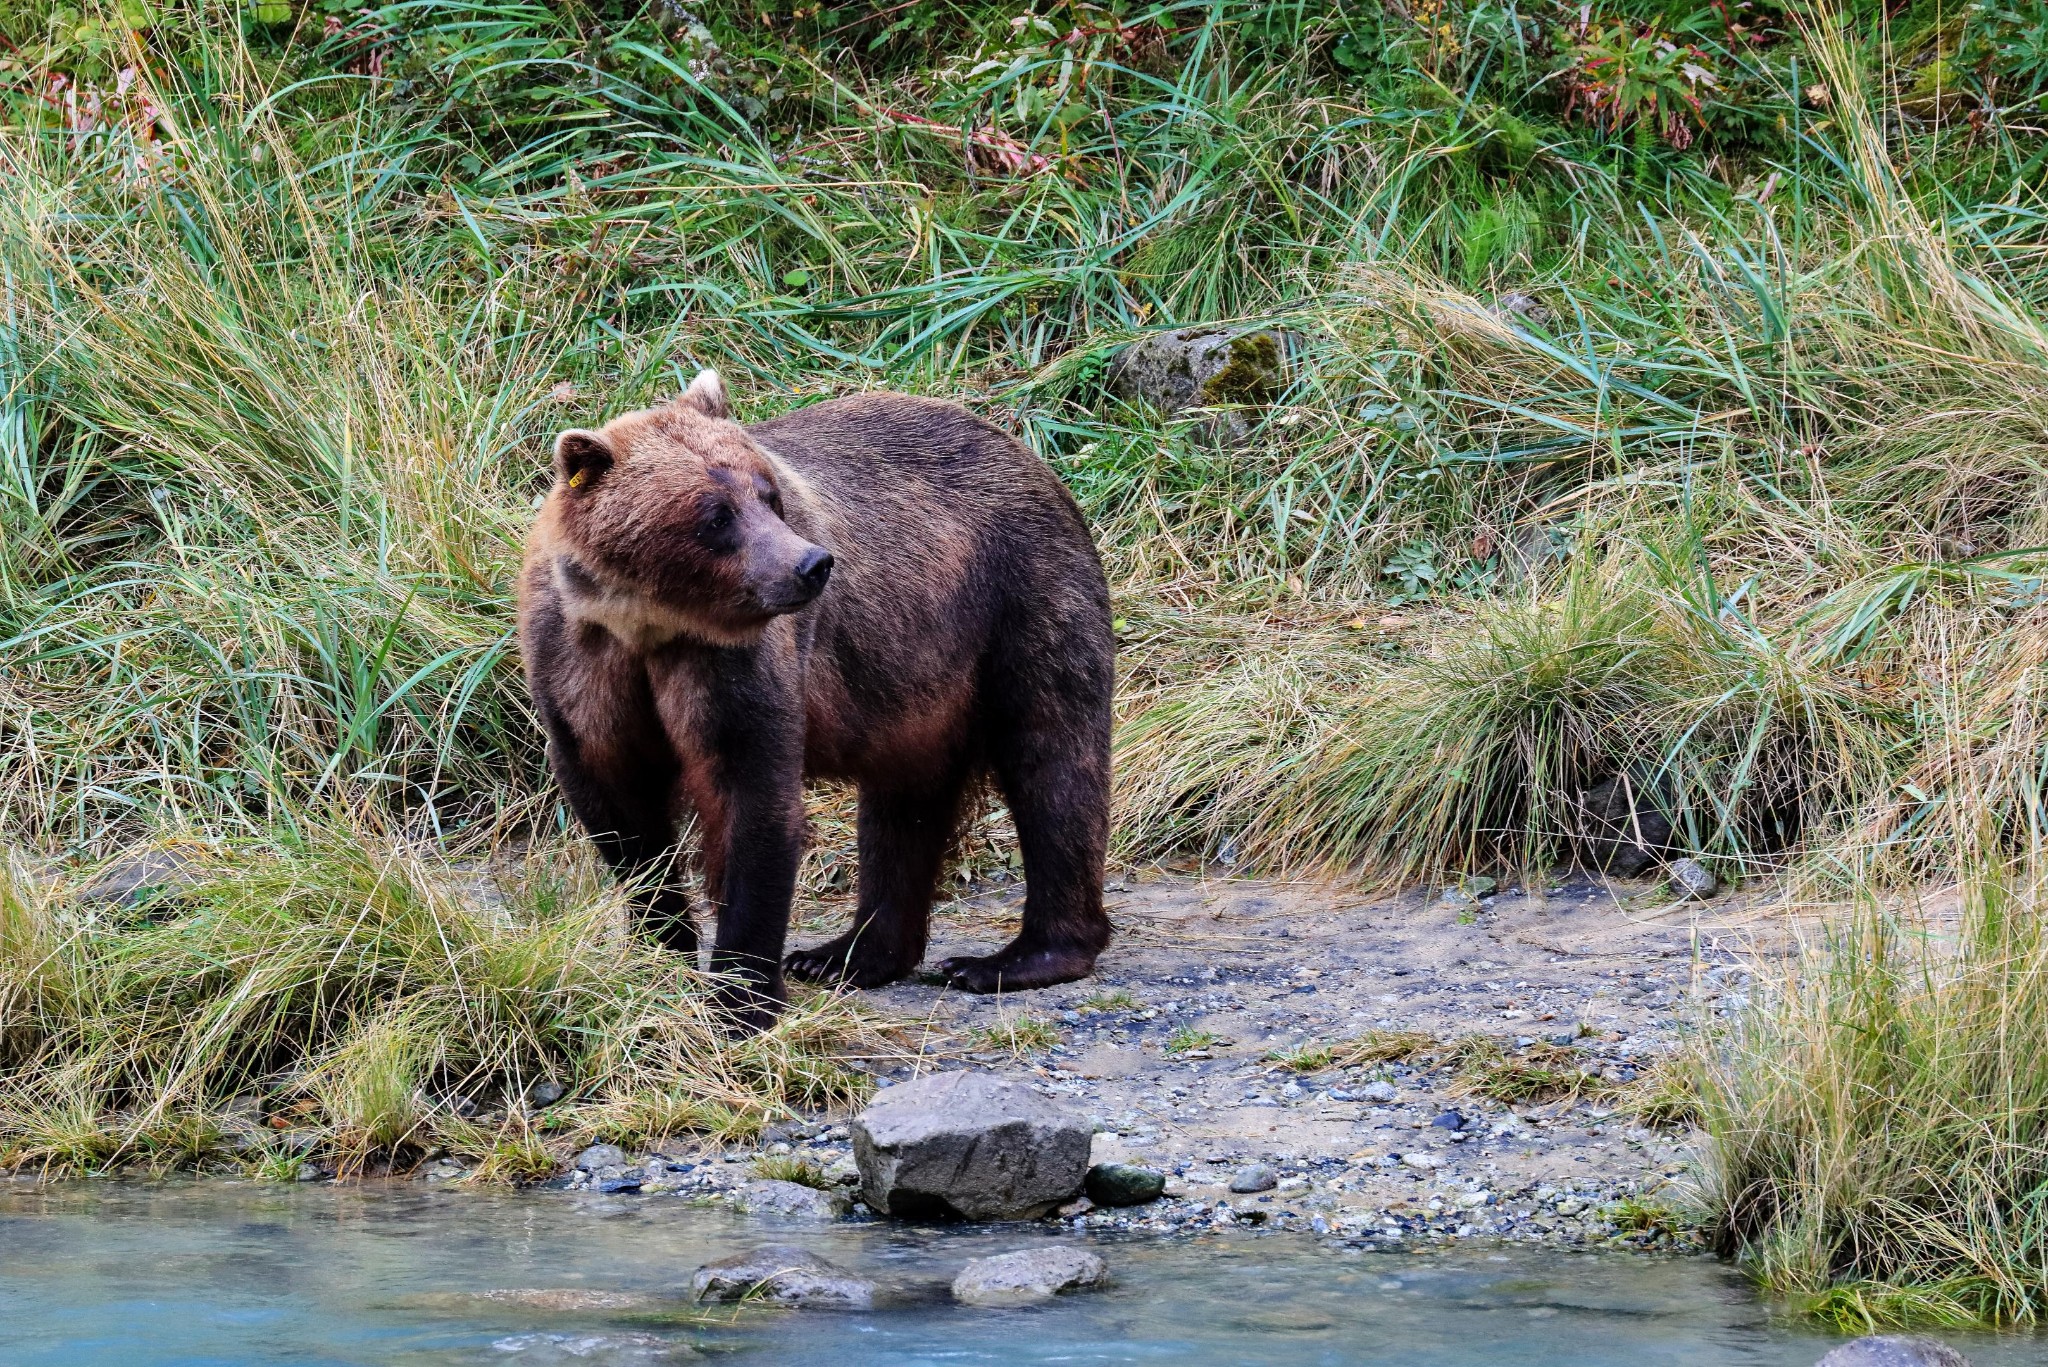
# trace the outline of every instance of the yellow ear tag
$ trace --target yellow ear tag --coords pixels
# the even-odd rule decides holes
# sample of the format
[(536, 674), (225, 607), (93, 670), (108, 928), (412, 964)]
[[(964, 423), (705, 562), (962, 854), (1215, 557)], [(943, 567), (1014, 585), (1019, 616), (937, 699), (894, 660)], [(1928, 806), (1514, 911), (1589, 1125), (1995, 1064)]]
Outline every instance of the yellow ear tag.
[(571, 489), (580, 488), (587, 480), (587, 470), (579, 469), (566, 481)]

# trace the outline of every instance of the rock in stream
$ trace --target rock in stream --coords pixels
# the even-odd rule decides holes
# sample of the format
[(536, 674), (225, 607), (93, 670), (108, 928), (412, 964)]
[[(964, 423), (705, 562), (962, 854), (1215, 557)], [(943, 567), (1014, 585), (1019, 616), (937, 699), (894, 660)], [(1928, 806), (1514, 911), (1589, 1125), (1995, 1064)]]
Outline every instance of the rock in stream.
[(800, 1247), (774, 1244), (706, 1264), (695, 1272), (692, 1285), (700, 1300), (727, 1302), (755, 1299), (783, 1306), (865, 1310), (873, 1307), (875, 1285)]
[(951, 1288), (955, 1298), (963, 1303), (988, 1306), (1012, 1305), (1047, 1299), (1068, 1291), (1099, 1286), (1106, 1278), (1106, 1266), (1100, 1256), (1086, 1250), (1054, 1245), (971, 1260), (956, 1278)]

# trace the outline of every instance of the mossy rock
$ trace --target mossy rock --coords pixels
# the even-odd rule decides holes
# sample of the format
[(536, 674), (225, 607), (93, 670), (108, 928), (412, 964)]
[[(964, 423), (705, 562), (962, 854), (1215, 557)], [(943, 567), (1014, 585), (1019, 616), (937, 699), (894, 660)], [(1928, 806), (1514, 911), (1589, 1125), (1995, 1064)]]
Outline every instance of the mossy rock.
[[(1218, 407), (1255, 408), (1271, 402), (1283, 390), (1287, 377), (1288, 335), (1267, 328), (1234, 333), (1225, 329), (1196, 327), (1158, 334), (1128, 346), (1113, 361), (1109, 378), (1111, 391), (1129, 401), (1143, 403), (1168, 416), (1189, 408)], [(1242, 417), (1232, 415), (1226, 435), (1235, 440), (1249, 428)]]

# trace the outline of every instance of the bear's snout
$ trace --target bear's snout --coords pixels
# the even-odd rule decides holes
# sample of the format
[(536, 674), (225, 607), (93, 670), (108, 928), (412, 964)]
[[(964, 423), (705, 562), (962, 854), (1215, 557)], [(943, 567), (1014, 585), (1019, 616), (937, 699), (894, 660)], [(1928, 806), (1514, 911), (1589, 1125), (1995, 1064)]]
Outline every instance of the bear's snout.
[(834, 557), (821, 547), (812, 546), (801, 555), (795, 567), (796, 578), (807, 597), (815, 597), (825, 587), (834, 565)]

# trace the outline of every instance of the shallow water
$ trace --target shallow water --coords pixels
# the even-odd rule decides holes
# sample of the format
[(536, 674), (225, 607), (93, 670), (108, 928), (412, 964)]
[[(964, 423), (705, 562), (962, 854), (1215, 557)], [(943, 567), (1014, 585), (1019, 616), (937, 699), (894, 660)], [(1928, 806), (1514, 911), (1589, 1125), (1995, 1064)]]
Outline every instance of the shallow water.
[[(210, 1182), (163, 1185), (92, 1183), (0, 1191), (0, 1364), (505, 1364), (661, 1362), (711, 1355), (741, 1363), (921, 1366), (925, 1364), (1402, 1364), (1406, 1367), (1812, 1364), (1829, 1340), (1774, 1319), (1730, 1270), (1708, 1261), (1494, 1249), (1439, 1255), (1330, 1252), (1293, 1237), (1218, 1236), (1190, 1242), (1097, 1242), (1116, 1282), (1112, 1288), (1024, 1311), (956, 1307), (944, 1287), (965, 1259), (1058, 1236), (1034, 1228), (929, 1230), (887, 1225), (776, 1226), (662, 1197), (611, 1198), (387, 1188), (283, 1187)], [(799, 1242), (883, 1284), (888, 1304), (868, 1313), (719, 1311), (703, 1324), (678, 1290), (702, 1261), (766, 1241)], [(2040, 1341), (1982, 1340), (1965, 1345), (1979, 1367), (2041, 1361)], [(612, 1305), (507, 1303), (478, 1294), (511, 1289), (614, 1293)]]

